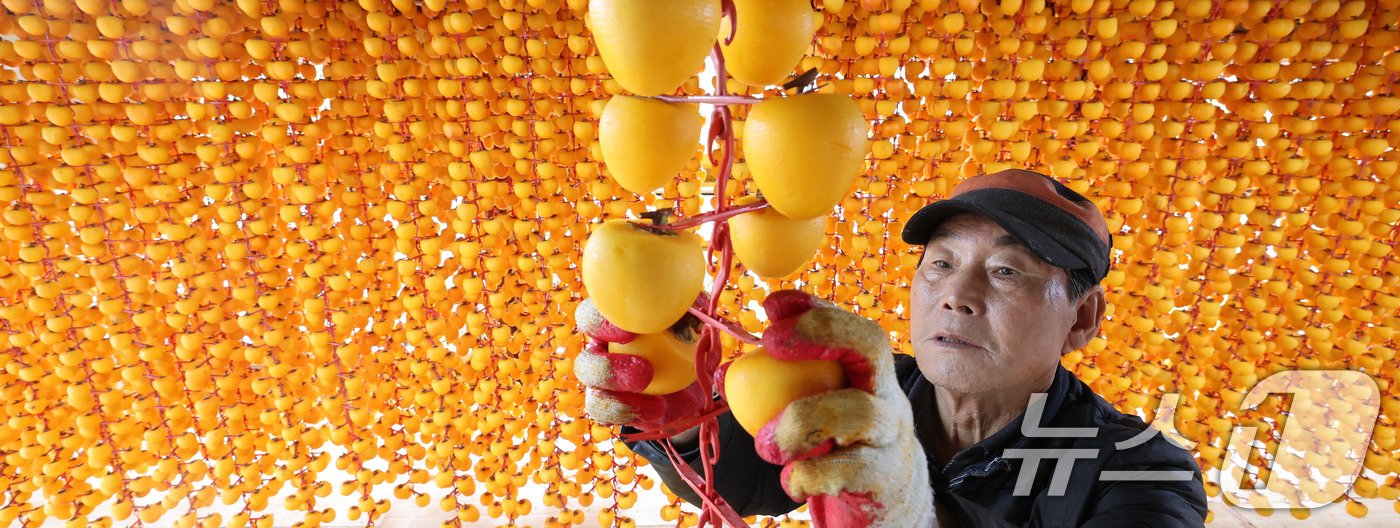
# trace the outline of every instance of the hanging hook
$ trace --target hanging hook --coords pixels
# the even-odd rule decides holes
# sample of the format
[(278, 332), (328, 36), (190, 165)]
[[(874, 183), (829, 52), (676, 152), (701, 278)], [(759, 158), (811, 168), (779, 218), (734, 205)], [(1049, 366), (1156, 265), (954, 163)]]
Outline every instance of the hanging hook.
[(732, 44), (734, 38), (737, 32), (737, 23), (736, 8), (732, 0), (722, 0), (721, 4), (722, 12), (722, 16), (728, 18), (730, 22), (730, 30), (729, 35), (725, 38), (724, 43), (726, 45)]
[(727, 106), (721, 105), (716, 105), (712, 113), (710, 125), (707, 134), (707, 156), (712, 164), (717, 166), (721, 163), (715, 159), (715, 140), (722, 138), (731, 133), (732, 119), (732, 115)]

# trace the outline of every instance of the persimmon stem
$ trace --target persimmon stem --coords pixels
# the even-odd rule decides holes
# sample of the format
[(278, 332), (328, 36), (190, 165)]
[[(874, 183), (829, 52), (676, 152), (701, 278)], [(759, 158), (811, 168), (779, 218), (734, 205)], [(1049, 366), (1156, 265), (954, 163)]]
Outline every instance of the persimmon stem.
[(669, 227), (670, 218), (675, 214), (672, 210), (666, 209), (660, 209), (658, 210), (649, 211), (639, 214), (639, 217), (650, 220), (654, 223), (651, 227), (656, 227), (660, 228)]
[(689, 312), (701, 320), (704, 324), (718, 329), (734, 337), (747, 344), (758, 345), (762, 343), (760, 336), (756, 336), (743, 329), (736, 324), (708, 314), (694, 307), (690, 307)]
[(741, 214), (762, 209), (768, 207), (768, 202), (761, 200), (753, 203), (720, 211), (715, 211), (698, 215), (673, 222), (651, 226), (659, 229), (676, 230), (686, 229), (706, 223), (724, 221)]

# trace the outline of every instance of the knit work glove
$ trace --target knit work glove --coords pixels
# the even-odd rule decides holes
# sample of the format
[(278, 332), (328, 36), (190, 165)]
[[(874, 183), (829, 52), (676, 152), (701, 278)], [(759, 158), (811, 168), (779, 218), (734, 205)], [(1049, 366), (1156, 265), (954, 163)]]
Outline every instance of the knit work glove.
[[(639, 335), (617, 327), (603, 318), (590, 299), (584, 299), (575, 310), (576, 329), (592, 338), (576, 358), (573, 367), (575, 377), (585, 386), (585, 414), (598, 423), (631, 426), (644, 431), (655, 430), (670, 422), (697, 412), (712, 400), (711, 395), (703, 393), (698, 381), (676, 392), (660, 395), (650, 395), (641, 393), (653, 379), (654, 367), (647, 359), (634, 355), (608, 352), (608, 343), (628, 343)], [(693, 344), (699, 337), (700, 321), (688, 313), (669, 328), (669, 332), (682, 343)], [(711, 376), (717, 365), (707, 365), (704, 371)], [(707, 302), (707, 297), (702, 293), (695, 303)]]
[(782, 413), (763, 427), (755, 439), (757, 454), (771, 463), (785, 466), (780, 476), (784, 490), (796, 501), (807, 501), (816, 526), (832, 528), (933, 527), (935, 515), (924, 450), (915, 436), (911, 404), (896, 382), (892, 353), (886, 333), (874, 322), (841, 309), (828, 302), (794, 289), (772, 293), (762, 304), (771, 323), (763, 335), (763, 346), (772, 357), (782, 360), (833, 360), (841, 363), (850, 387), (802, 398), (788, 404)]

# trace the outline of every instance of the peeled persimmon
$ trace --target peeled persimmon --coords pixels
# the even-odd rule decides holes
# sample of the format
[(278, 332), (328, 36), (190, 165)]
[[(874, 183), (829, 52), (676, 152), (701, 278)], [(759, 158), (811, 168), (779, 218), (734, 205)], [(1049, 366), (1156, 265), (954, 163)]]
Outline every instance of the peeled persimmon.
[[(784, 278), (800, 270), (817, 252), (825, 237), (826, 217), (822, 216), (809, 219), (790, 219), (770, 207), (738, 215), (730, 220), (730, 240), (733, 246), (735, 255), (747, 268), (764, 278)], [(735, 203), (740, 206), (756, 202), (758, 197), (747, 197)]]
[(724, 43), (734, 27), (730, 19), (726, 18), (721, 22), (719, 34), (720, 44), (725, 57), (728, 72), (736, 80), (754, 86), (777, 85), (792, 72), (811, 45), (820, 19), (811, 8), (810, 0), (733, 0), (738, 20), (737, 29), (733, 30), (734, 38), (728, 45)]
[(652, 99), (619, 95), (610, 99), (604, 108), (598, 124), (598, 139), (603, 159), (610, 173), (624, 189), (640, 195), (654, 191), (676, 176), (698, 150), (700, 130), (704, 122), (695, 103), (670, 103)]
[(599, 54), (608, 70), (623, 88), (638, 95), (653, 96), (673, 92), (700, 70), (715, 41), (722, 15), (720, 0), (594, 0), (589, 3), (588, 17)]
[(641, 222), (616, 219), (606, 221), (596, 228), (584, 244), (581, 267), (582, 283), (600, 313), (619, 328), (639, 334), (649, 334), (663, 331), (684, 315), (702, 290), (706, 267), (702, 250), (703, 240), (692, 231), (663, 229)]
[(869, 148), (869, 125), (859, 107), (850, 97), (843, 94), (809, 93), (767, 100), (754, 106), (744, 126), (743, 146), (752, 177), (765, 198), (782, 215), (796, 219), (810, 219), (827, 214), (847, 194), (862, 171)]
[(651, 365), (653, 370), (652, 380), (641, 393), (651, 395), (661, 395), (674, 393), (697, 381), (694, 364), (696, 349), (694, 340), (688, 343), (679, 339), (668, 330), (659, 333), (639, 335), (627, 343), (610, 343), (607, 350), (611, 353), (635, 355), (645, 358)]
[(841, 363), (829, 360), (784, 361), (773, 357), (765, 349), (760, 347), (737, 358), (728, 367), (724, 379), (724, 392), (732, 413), (738, 423), (752, 435), (756, 435), (762, 427), (782, 412), (788, 404), (799, 399), (828, 391), (842, 389), (848, 386)]

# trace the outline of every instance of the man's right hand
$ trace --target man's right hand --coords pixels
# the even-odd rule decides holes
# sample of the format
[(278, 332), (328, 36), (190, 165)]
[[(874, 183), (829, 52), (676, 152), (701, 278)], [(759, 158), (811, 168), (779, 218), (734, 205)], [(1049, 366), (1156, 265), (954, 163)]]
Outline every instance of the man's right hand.
[[(608, 352), (608, 343), (628, 343), (638, 335), (619, 328), (606, 320), (589, 299), (584, 299), (575, 310), (576, 329), (590, 337), (589, 343), (574, 361), (574, 375), (585, 387), (585, 412), (591, 419), (600, 423), (631, 426), (644, 431), (655, 430), (677, 419), (693, 414), (706, 406), (712, 399), (711, 394), (704, 394), (698, 381), (673, 394), (649, 395), (641, 393), (652, 380), (653, 366), (644, 357)], [(677, 339), (685, 343), (694, 343), (699, 337), (700, 321), (688, 313), (668, 329)], [(691, 430), (673, 436), (674, 441), (683, 441), (696, 435)], [(711, 376), (718, 364), (717, 357), (713, 365), (706, 365), (703, 372)], [(708, 300), (703, 293), (696, 301), (697, 305)]]

